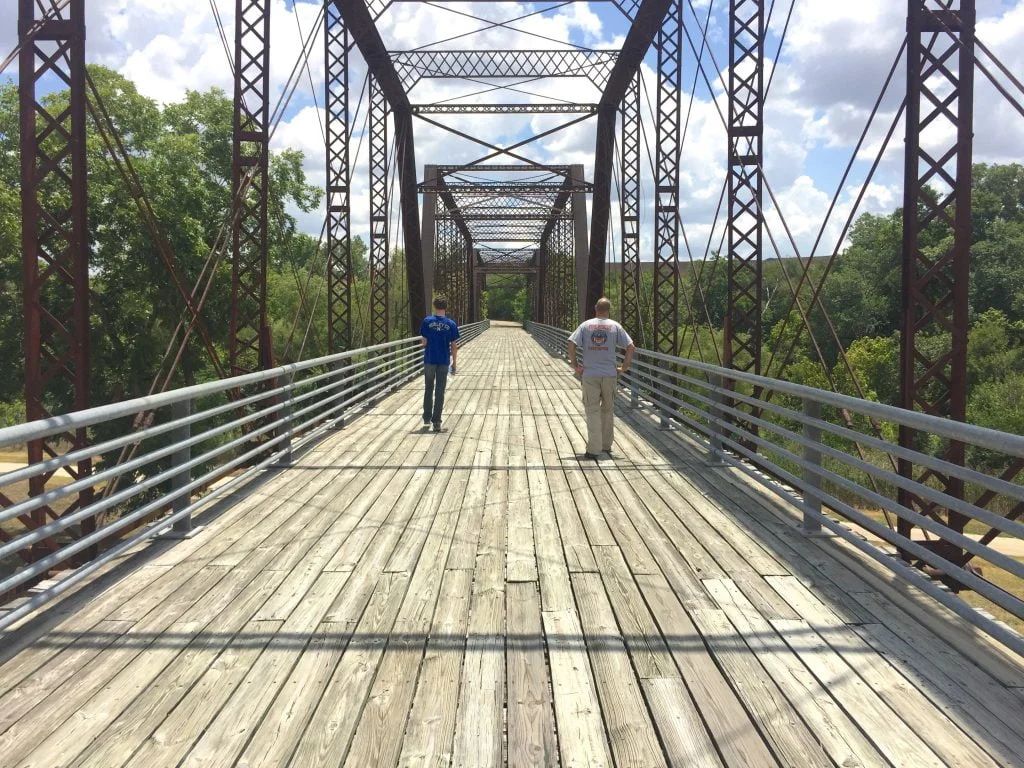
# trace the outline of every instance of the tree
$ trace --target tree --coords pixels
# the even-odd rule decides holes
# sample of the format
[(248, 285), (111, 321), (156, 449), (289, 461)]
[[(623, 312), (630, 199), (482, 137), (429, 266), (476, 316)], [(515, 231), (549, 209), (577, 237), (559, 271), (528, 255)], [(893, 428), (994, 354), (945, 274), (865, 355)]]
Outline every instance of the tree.
[[(188, 92), (182, 102), (162, 107), (140, 94), (130, 81), (110, 69), (93, 66), (88, 68), (169, 243), (187, 289), (198, 279), (223, 231), (231, 209), (232, 104), (222, 91)], [(142, 224), (136, 203), (109, 155), (95, 123), (87, 122), (87, 139), (92, 327), (92, 390), (96, 402), (146, 393), (170, 340), (172, 331), (184, 314), (184, 301), (173, 288), (150, 233)], [(320, 191), (305, 183), (301, 153), (290, 150), (270, 156), (269, 237), (272, 270), (306, 264), (316, 247), (297, 233), (293, 211), (311, 211), (319, 205)], [(17, 86), (9, 83), (0, 87), (0, 274), (5, 286), (20, 275), (20, 248), (9, 243), (10, 212), (18, 202), (19, 158)], [(219, 260), (203, 317), (223, 357), (228, 342), (231, 270), (229, 253)], [(20, 359), (11, 352), (21, 349), (22, 323), (20, 290), (6, 291), (0, 305), (0, 343), (5, 359)], [(214, 374), (199, 342), (193, 339), (181, 362), (181, 382), (211, 378)], [(0, 399), (8, 400), (20, 393), (20, 376), (8, 376), (0, 387)], [(55, 110), (68, 101), (67, 91), (55, 91), (42, 98)]]

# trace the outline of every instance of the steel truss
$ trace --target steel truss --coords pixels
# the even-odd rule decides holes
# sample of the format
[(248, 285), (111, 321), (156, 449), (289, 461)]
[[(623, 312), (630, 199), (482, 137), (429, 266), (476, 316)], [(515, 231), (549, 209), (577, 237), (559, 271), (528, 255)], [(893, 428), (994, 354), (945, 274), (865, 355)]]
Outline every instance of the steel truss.
[[(903, 228), (901, 370), (901, 406), (961, 421), (966, 419), (966, 389), (971, 230), (975, 0), (941, 3), (936, 0), (910, 0), (908, 23), (908, 66), (906, 166)], [(900, 489), (899, 502), (943, 523), (958, 533), (963, 532), (967, 517)], [(964, 498), (964, 481), (899, 460), (900, 475), (922, 482), (939, 483), (942, 491), (958, 499)], [(949, 441), (942, 458), (961, 466), (966, 458), (963, 443)], [(956, 562), (966, 561), (962, 549), (946, 542), (931, 544), (947, 558)], [(901, 425), (900, 445), (919, 448), (919, 433)], [(949, 350), (939, 350), (925, 342), (928, 337), (939, 333), (951, 335)], [(946, 236), (953, 244), (937, 255), (921, 244), (941, 241)], [(899, 532), (909, 537), (913, 524), (901, 518), (898, 523)], [(930, 147), (938, 140), (946, 139), (938, 153), (925, 148), (924, 135)]]
[(597, 104), (533, 104), (525, 103), (523, 104), (420, 104), (412, 105), (412, 113), (416, 115), (439, 114), (587, 114), (591, 115), (597, 113)]
[(764, 0), (730, 0), (730, 45), (728, 133), (728, 216), (727, 227), (728, 269), (728, 297), (725, 324), (725, 367), (760, 374), (762, 339), (762, 249), (763, 227), (762, 193), (764, 77), (764, 50), (765, 16)]
[(658, 66), (655, 185), (654, 348), (665, 354), (676, 354), (678, 343), (678, 311), (679, 289), (678, 246), (680, 223), (678, 198), (680, 147), (680, 106), (682, 63), (682, 0), (671, 0), (655, 41)]
[(451, 219), (438, 219), (435, 224), (436, 232), (434, 285), (437, 290), (448, 298), (448, 315), (460, 323), (469, 321), (470, 283), (470, 270), (472, 258), (472, 243), (468, 241), (457, 222)]
[(392, 51), (389, 56), (407, 92), (423, 78), (520, 78), (585, 77), (600, 89), (605, 88), (619, 51), (570, 50), (431, 50), (427, 51)]
[[(60, 10), (40, 7), (34, 0), (19, 0), (19, 74), (23, 289), (25, 333), (25, 400), (27, 421), (47, 418), (52, 414), (87, 408), (90, 404), (89, 247), (87, 225), (86, 93), (84, 0), (72, 0)], [(85, 447), (88, 439), (85, 428), (70, 434), (27, 442), (29, 464)], [(69, 85), (70, 101), (57, 112), (37, 97), (37, 83), (48, 89), (53, 80)], [(48, 504), (18, 518), (27, 529), (38, 529), (59, 515)], [(35, 474), (29, 481), (29, 495), (35, 497), (45, 493), (54, 473)], [(56, 547), (46, 539), (21, 556), (27, 560), (38, 559)], [(92, 473), (88, 458), (66, 468), (76, 480)], [(63, 515), (71, 514), (92, 502), (92, 489), (83, 491)], [(95, 530), (95, 518), (88, 518), (78, 528), (83, 535)], [(9, 506), (14, 502), (0, 494), (0, 506)], [(10, 540), (8, 535), (0, 532), (0, 540)]]
[(370, 279), (370, 344), (378, 344), (389, 340), (390, 324), (388, 273), (389, 258), (387, 104), (378, 79), (371, 74), (369, 92), (369, 128), (370, 234), (369, 257)]
[(268, 0), (236, 0), (232, 186), (232, 271), (230, 353), (230, 367), (233, 375), (272, 367), (272, 350), (266, 307), (268, 193), (269, 55), (270, 5)]
[(352, 290), (351, 235), (348, 78), (348, 60), (349, 36), (340, 13), (332, 1), (325, 4), (325, 55), (326, 69), (325, 84), (327, 180), (326, 184), (328, 272), (328, 346), (331, 353), (350, 349), (352, 345)]
[(638, 75), (634, 77), (620, 107), (621, 127), (621, 158), (620, 175), (622, 182), (620, 205), (621, 258), (620, 285), (620, 315), (623, 325), (632, 338), (640, 339), (642, 324), (639, 305), (641, 272), (639, 239), (641, 158), (640, 153), (640, 83)]

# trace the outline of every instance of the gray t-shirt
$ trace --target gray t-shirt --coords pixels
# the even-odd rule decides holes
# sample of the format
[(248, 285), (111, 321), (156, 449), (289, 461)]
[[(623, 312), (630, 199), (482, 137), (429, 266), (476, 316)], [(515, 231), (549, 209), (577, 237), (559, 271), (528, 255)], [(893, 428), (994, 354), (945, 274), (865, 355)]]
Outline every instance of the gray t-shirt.
[(578, 351), (582, 353), (582, 363), (584, 367), (583, 377), (616, 377), (616, 359), (615, 354), (617, 346), (627, 347), (634, 342), (618, 322), (605, 318), (593, 318), (583, 322), (570, 336), (569, 340), (576, 344)]

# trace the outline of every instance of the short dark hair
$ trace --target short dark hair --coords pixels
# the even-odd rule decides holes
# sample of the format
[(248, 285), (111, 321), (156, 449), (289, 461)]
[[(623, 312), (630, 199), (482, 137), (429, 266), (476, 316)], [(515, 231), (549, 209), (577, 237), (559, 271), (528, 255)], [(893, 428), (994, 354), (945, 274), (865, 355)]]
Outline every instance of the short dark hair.
[(444, 296), (438, 295), (433, 300), (433, 307), (436, 309), (447, 309), (447, 300)]

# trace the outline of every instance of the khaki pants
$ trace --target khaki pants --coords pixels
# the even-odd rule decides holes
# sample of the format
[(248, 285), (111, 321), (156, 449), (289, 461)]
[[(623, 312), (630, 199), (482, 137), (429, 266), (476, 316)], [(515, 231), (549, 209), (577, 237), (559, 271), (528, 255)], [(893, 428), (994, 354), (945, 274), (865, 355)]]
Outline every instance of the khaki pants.
[(609, 377), (583, 377), (582, 382), (583, 401), (585, 409), (587, 429), (587, 452), (595, 455), (612, 448), (613, 434), (614, 402), (617, 384), (617, 376)]

